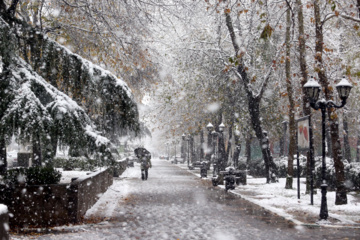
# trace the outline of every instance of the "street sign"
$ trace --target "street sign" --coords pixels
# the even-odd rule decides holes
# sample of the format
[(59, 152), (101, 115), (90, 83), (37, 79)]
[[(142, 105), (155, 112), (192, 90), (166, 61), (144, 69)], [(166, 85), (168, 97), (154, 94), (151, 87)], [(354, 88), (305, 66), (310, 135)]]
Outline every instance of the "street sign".
[(308, 117), (304, 117), (297, 120), (297, 142), (298, 150), (301, 151), (306, 151), (310, 149), (310, 141), (309, 122), (309, 117), (307, 116)]

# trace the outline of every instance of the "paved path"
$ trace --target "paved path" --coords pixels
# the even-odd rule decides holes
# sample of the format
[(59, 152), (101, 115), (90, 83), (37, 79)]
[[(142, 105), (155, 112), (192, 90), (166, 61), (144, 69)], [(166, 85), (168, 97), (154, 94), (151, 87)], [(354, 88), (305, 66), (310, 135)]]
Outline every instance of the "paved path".
[[(122, 178), (115, 180), (114, 185), (102, 196), (108, 200), (103, 200), (93, 209), (88, 217), (103, 217), (108, 216), (107, 221), (96, 224), (89, 224), (78, 227), (67, 227), (62, 231), (35, 237), (37, 239), (59, 239), (63, 240), (72, 239), (84, 239), (88, 240), (97, 239), (121, 240), (132, 239), (157, 240), (164, 239), (183, 240), (200, 239), (205, 240), (264, 239), (268, 240), (275, 239), (279, 240), (300, 239), (360, 239), (360, 229), (335, 229), (323, 228), (309, 229), (304, 227), (296, 226), (280, 217), (275, 216), (256, 206), (231, 194), (227, 194), (221, 189), (212, 187), (209, 181), (204, 181), (182, 169), (165, 161), (155, 159), (149, 173), (149, 181), (141, 181), (140, 176), (140, 170), (136, 169), (136, 174), (126, 179)], [(30, 239), (29, 235), (25, 237), (13, 236), (13, 239)], [(128, 186), (125, 190), (123, 186)]]

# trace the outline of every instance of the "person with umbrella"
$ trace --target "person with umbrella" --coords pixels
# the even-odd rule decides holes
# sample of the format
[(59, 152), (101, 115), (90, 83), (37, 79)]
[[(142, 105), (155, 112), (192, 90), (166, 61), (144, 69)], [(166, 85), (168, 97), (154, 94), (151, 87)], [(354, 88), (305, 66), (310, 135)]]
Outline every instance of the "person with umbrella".
[(147, 180), (148, 176), (148, 169), (152, 167), (151, 160), (151, 155), (149, 151), (147, 149), (143, 148), (136, 148), (134, 151), (135, 154), (140, 161), (141, 175), (142, 180)]

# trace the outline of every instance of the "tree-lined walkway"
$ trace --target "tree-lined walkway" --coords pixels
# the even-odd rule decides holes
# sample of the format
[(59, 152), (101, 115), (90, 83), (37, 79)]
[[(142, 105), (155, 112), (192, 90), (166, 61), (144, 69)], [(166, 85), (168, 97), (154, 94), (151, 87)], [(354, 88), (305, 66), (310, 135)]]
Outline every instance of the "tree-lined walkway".
[(95, 215), (100, 218), (105, 217), (107, 221), (97, 224), (89, 224), (75, 228), (64, 228), (66, 232), (44, 235), (37, 239), (88, 239), (147, 239), (178, 239), (182, 240), (193, 239), (267, 239), (357, 239), (356, 231), (349, 229), (308, 229), (304, 227), (295, 226), (282, 218), (271, 214), (256, 206), (225, 192), (221, 189), (212, 187), (209, 181), (202, 180), (182, 169), (165, 161), (153, 159), (153, 167), (149, 173), (149, 178), (146, 182), (141, 180), (139, 166), (129, 168), (121, 178), (115, 180), (113, 186), (101, 197), (99, 201), (88, 213), (87, 217), (92, 219)]

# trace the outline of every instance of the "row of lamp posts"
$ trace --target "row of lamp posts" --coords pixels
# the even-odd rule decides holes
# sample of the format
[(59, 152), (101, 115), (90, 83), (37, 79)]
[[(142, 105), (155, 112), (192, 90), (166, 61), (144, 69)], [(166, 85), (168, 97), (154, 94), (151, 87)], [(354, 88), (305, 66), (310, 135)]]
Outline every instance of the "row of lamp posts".
[[(311, 107), (316, 110), (321, 110), (322, 116), (322, 180), (321, 191), (322, 195), (321, 200), (320, 219), (326, 220), (328, 217), (327, 201), (326, 197), (327, 191), (326, 177), (325, 144), (325, 132), (326, 110), (328, 108), (341, 108), (345, 106), (346, 102), (351, 90), (352, 86), (349, 82), (345, 77), (336, 85), (339, 97), (342, 101), (340, 105), (335, 104), (334, 102), (330, 100), (326, 101), (324, 98), (319, 100), (320, 89), (321, 87), (317, 81), (312, 77), (304, 86), (304, 91), (309, 98)], [(218, 126), (219, 132), (216, 132), (214, 127), (210, 122), (206, 127), (208, 131), (208, 147), (210, 146), (211, 150), (207, 155), (207, 160), (212, 162), (214, 171), (213, 172), (214, 177), (218, 174), (219, 168), (223, 168), (224, 162), (223, 155), (224, 151), (222, 142), (219, 149), (219, 140), (223, 138), (223, 132), (226, 126), (222, 123)], [(190, 146), (191, 134), (185, 135), (184, 133), (182, 136), (183, 141), (187, 141), (187, 164), (189, 168), (190, 152)], [(215, 158), (211, 158), (212, 155)]]
[[(223, 133), (225, 129), (225, 125), (222, 123), (218, 126), (219, 132), (216, 132), (214, 127), (210, 122), (206, 127), (206, 128), (208, 132), (208, 145), (211, 149), (207, 154), (206, 156), (208, 161), (209, 161), (213, 164), (214, 170), (214, 174), (218, 172), (219, 163), (222, 163), (223, 158), (222, 160), (224, 150), (222, 144), (219, 144), (219, 141), (223, 139)], [(187, 154), (186, 156), (188, 168), (190, 165), (190, 159), (192, 160), (190, 157), (190, 142), (192, 138), (191, 134), (186, 135), (185, 132), (182, 136), (182, 140), (187, 142)], [(213, 159), (212, 160), (211, 155), (213, 155)]]

